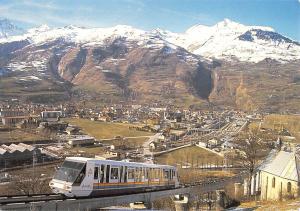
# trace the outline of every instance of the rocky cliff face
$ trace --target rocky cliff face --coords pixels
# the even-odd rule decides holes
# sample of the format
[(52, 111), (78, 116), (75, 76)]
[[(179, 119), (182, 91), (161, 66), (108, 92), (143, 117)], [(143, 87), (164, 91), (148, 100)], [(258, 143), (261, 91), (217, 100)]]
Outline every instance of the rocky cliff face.
[(300, 102), (299, 94), (300, 84), (300, 69), (299, 67), (300, 61), (295, 61), (288, 64), (282, 64), (272, 60), (266, 60), (256, 64), (243, 63), (239, 62), (234, 64), (225, 62), (220, 66), (214, 69), (214, 87), (209, 97), (210, 101), (217, 105), (222, 105), (229, 106), (248, 111), (259, 110), (263, 110), (271, 112), (297, 112)]

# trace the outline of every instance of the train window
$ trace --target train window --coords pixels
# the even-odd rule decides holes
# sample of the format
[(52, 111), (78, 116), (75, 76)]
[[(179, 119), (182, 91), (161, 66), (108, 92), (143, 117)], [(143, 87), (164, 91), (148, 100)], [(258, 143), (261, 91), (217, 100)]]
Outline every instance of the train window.
[(145, 168), (141, 168), (141, 172), (142, 178), (141, 176), (142, 181), (144, 181), (146, 177), (146, 169)]
[(102, 164), (101, 167), (99, 175), (100, 175), (100, 183), (103, 183), (104, 181), (104, 177), (105, 165)]
[(110, 165), (107, 165), (106, 170), (106, 183), (109, 183), (109, 180), (110, 176), (109, 178), (110, 170)]
[(132, 168), (128, 168), (128, 179), (134, 179), (135, 178), (134, 169)]
[(135, 169), (135, 181), (138, 181), (139, 175), (139, 168), (137, 166)]
[(160, 169), (155, 169), (156, 173), (155, 177), (158, 179), (160, 179)]
[(112, 167), (111, 170), (111, 177), (109, 178), (114, 179), (118, 179), (119, 177), (119, 168), (117, 167)]
[(86, 164), (84, 163), (69, 161), (66, 160), (62, 165), (59, 170), (55, 173), (54, 178), (55, 179), (70, 182), (72, 183), (80, 180), (80, 183), (84, 177), (85, 174)]
[(139, 181), (143, 181), (144, 176), (144, 172), (142, 167), (140, 167), (139, 173), (140, 171), (139, 177)]
[(169, 177), (169, 171), (168, 170), (164, 170), (163, 172), (165, 180), (166, 179), (170, 178)]
[(139, 169), (140, 168), (136, 167), (135, 172), (135, 181), (138, 181), (139, 179)]
[(152, 179), (156, 178), (155, 177), (155, 169), (151, 168), (150, 170), (149, 168), (150, 172), (149, 177)]
[(136, 174), (135, 175), (136, 181), (139, 181), (140, 175), (140, 168), (137, 167), (136, 170)]
[(80, 185), (85, 176), (86, 168), (86, 164), (83, 168), (74, 182), (74, 185)]
[(94, 179), (98, 179), (98, 175), (99, 167), (95, 167), (94, 170)]

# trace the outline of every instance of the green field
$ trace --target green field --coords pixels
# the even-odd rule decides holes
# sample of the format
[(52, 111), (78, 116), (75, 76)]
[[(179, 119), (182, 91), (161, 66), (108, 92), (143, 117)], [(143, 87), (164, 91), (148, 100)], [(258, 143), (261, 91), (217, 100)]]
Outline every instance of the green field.
[(106, 122), (92, 121), (88, 119), (83, 119), (69, 118), (67, 119), (62, 119), (65, 121), (73, 125), (77, 125), (78, 126), (86, 133), (98, 139), (111, 139), (117, 136), (126, 137), (137, 137), (135, 138), (128, 139), (129, 142), (132, 143), (142, 144), (149, 137), (142, 137), (145, 136), (150, 136), (154, 134), (150, 132), (139, 131), (131, 129), (130, 131), (129, 126), (137, 126), (137, 125), (122, 123), (114, 123)]

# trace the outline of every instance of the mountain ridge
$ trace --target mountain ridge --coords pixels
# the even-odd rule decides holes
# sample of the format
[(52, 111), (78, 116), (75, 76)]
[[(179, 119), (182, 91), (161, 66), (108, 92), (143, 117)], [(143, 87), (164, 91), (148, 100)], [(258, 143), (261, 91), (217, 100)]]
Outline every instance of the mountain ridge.
[[(73, 42), (77, 44), (94, 45), (102, 45), (106, 39), (114, 39), (120, 37), (126, 38), (126, 40), (134, 41), (143, 46), (146, 42), (153, 41), (164, 42), (170, 45), (184, 48), (191, 53), (201, 56), (207, 59), (218, 59), (231, 60), (234, 58), (241, 61), (254, 62), (256, 63), (268, 58), (277, 60), (283, 62), (300, 59), (300, 46), (299, 42), (290, 39), (276, 32), (271, 27), (261, 26), (248, 26), (226, 19), (225, 19), (212, 26), (207, 26), (198, 24), (189, 28), (183, 33), (176, 33), (160, 29), (155, 29), (150, 31), (146, 31), (126, 25), (118, 25), (113, 27), (103, 28), (85, 28), (71, 25), (58, 28), (51, 28), (45, 25), (36, 28), (30, 29), (25, 34), (17, 36), (11, 36), (0, 39), (0, 43), (3, 43), (15, 41), (28, 40), (33, 44), (37, 45), (57, 39), (62, 39), (67, 42)], [(254, 55), (254, 51), (259, 53)], [(277, 42), (279, 38), (281, 42)]]

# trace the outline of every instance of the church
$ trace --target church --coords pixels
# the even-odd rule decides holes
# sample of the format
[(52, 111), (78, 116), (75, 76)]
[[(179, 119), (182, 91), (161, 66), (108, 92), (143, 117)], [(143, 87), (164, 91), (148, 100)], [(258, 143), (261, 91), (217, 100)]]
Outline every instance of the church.
[(280, 151), (275, 152), (273, 151), (263, 163), (258, 167), (255, 175), (253, 176), (251, 186), (251, 194), (260, 194), (260, 200), (280, 200), (284, 199), (295, 198), (299, 196), (299, 187), (300, 165), (300, 160), (298, 156), (295, 152), (287, 151)]

